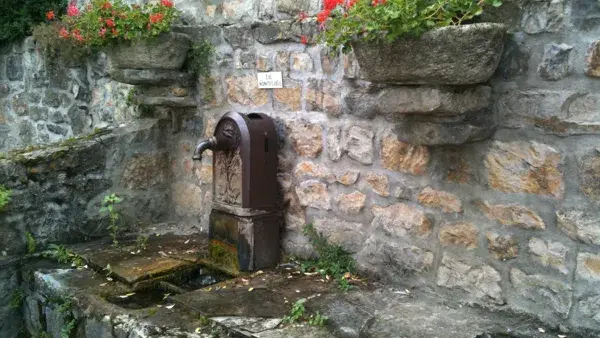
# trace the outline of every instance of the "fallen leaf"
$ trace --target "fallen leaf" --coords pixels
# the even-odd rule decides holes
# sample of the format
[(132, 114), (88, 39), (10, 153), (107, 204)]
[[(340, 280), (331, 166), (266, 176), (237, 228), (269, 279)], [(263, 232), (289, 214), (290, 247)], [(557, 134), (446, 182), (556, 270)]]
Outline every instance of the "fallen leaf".
[(184, 244), (187, 244), (191, 241), (189, 239), (185, 241)]
[(102, 284), (98, 285), (102, 287), (108, 285), (108, 283), (101, 283)]
[(300, 293), (300, 290), (295, 290), (296, 293)]
[(352, 276), (350, 272), (346, 272), (343, 276), (344, 279), (348, 279), (352, 277), (350, 276)]
[(538, 328), (538, 331), (541, 333), (545, 333), (545, 330), (542, 328)]
[(163, 298), (163, 300), (166, 300), (170, 295), (170, 293), (166, 293)]
[(309, 273), (305, 272), (304, 275), (309, 276), (317, 275), (319, 273), (317, 272), (313, 272)]
[(567, 336), (565, 335), (558, 335), (559, 338), (567, 338)]
[(113, 281), (113, 278), (109, 277), (107, 277), (106, 280), (110, 282)]
[(163, 256), (169, 256), (163, 251), (159, 251), (158, 253)]
[(165, 308), (170, 309), (172, 309), (175, 305), (176, 304), (172, 304), (170, 305), (166, 305)]
[(135, 255), (135, 252), (131, 251), (133, 252), (130, 252), (131, 255)]
[(251, 287), (247, 290), (249, 291), (253, 291), (254, 289), (255, 288)]
[(199, 327), (195, 329), (195, 333), (200, 333), (201, 332), (201, 328)]
[(260, 270), (255, 273), (258, 275), (265, 273), (261, 270)]
[(118, 297), (124, 299), (129, 297), (135, 295), (135, 292), (131, 293), (130, 293), (123, 295), (121, 295)]

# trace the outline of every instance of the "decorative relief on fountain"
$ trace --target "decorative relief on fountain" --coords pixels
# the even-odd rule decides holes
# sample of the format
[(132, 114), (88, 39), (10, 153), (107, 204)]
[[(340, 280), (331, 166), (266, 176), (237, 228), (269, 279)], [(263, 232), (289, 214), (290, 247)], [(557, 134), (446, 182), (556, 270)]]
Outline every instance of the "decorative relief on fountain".
[(221, 203), (230, 204), (242, 206), (242, 160), (240, 154), (240, 142), (241, 138), (237, 126), (231, 121), (225, 121), (215, 134), (219, 138), (219, 142), (228, 146), (222, 151), (215, 152), (215, 163), (214, 167), (215, 173), (215, 201)]

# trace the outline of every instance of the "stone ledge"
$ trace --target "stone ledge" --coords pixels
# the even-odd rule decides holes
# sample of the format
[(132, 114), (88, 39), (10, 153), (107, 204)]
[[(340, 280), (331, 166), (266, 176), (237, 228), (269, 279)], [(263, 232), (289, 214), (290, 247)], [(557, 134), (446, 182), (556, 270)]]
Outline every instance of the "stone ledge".
[(164, 70), (142, 69), (126, 69), (114, 68), (110, 70), (110, 75), (112, 79), (118, 82), (135, 85), (150, 85), (157, 84), (164, 85), (177, 84), (183, 86), (190, 86), (194, 84), (194, 78), (192, 74), (175, 70)]
[(408, 121), (396, 125), (396, 133), (400, 140), (415, 145), (427, 145), (431, 146), (438, 145), (456, 145), (483, 140), (490, 138), (495, 130), (494, 124), (472, 124), (471, 122), (461, 123), (438, 123), (414, 121)]
[(145, 106), (162, 106), (178, 108), (192, 107), (196, 107), (198, 105), (194, 98), (188, 96), (184, 97), (152, 97), (141, 95), (134, 95), (134, 101), (139, 104)]

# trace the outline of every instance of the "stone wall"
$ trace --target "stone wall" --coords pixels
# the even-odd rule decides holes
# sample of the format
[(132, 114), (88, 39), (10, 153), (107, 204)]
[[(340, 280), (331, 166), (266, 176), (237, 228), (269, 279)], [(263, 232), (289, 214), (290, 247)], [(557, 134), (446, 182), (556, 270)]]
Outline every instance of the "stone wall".
[(130, 86), (112, 81), (107, 76), (107, 59), (101, 54), (92, 60), (78, 64), (65, 65), (57, 60), (47, 59), (31, 37), (24, 41), (10, 46), (0, 46), (0, 152), (35, 144), (45, 144), (89, 133), (96, 128), (115, 126), (137, 115), (136, 109), (128, 107), (126, 100)]
[[(600, 30), (598, 1), (507, 1), (499, 10), (490, 10), (483, 19), (507, 24), (510, 32), (499, 68), (490, 83), (492, 91), (470, 96), (475, 101), (455, 109), (476, 110), (486, 130), (472, 138), (462, 138), (463, 145), (430, 146), (414, 145), (401, 141), (409, 132), (417, 138), (429, 129), (420, 129), (382, 102), (380, 92), (392, 91), (388, 98), (409, 97), (410, 109), (425, 109), (440, 89), (383, 88), (361, 80), (360, 69), (352, 55), (331, 58), (323, 47), (313, 44), (317, 28), (314, 21), (295, 22), (298, 11), (315, 14), (320, 7), (319, 1), (231, 1), (203, 6), (182, 0), (175, 4), (185, 10), (184, 18), (188, 25), (178, 30), (210, 40), (217, 48), (216, 66), (210, 81), (201, 80), (198, 95), (201, 100), (198, 118), (203, 117), (206, 135), (210, 135), (218, 118), (226, 111), (264, 112), (276, 119), (281, 140), (279, 172), (286, 225), (281, 245), (288, 254), (309, 255), (312, 249), (301, 233), (302, 226), (310, 221), (332, 241), (340, 244), (355, 254), (362, 271), (395, 283), (430, 287), (457, 300), (533, 313), (553, 325), (600, 329), (599, 208), (600, 194), (599, 101), (597, 96), (599, 51), (595, 40)], [(210, 156), (200, 164), (190, 161), (194, 145), (200, 138), (198, 134), (180, 133), (173, 144), (173, 205), (178, 215), (204, 220), (210, 210), (212, 169)], [(282, 71), (284, 82), (283, 89), (258, 89), (255, 73), (260, 71)], [(437, 132), (451, 130), (451, 119), (439, 119)], [(446, 134), (447, 141), (464, 134), (465, 128)], [(307, 36), (309, 44), (300, 44), (302, 35)]]
[(145, 119), (136, 121), (123, 128), (37, 149), (32, 151), (13, 151), (0, 157), (0, 183), (13, 191), (11, 201), (0, 213), (0, 320), (0, 337), (23, 337), (19, 311), (11, 306), (11, 300), (21, 291), (23, 280), (20, 268), (26, 261), (28, 235), (35, 239), (38, 252), (50, 243), (69, 243), (80, 242), (108, 235), (108, 215), (99, 213), (102, 201), (107, 194), (115, 193), (124, 200), (117, 208), (122, 217), (119, 226), (121, 231), (134, 231), (141, 225), (149, 225), (161, 222), (168, 218), (168, 157), (164, 127), (157, 120)]

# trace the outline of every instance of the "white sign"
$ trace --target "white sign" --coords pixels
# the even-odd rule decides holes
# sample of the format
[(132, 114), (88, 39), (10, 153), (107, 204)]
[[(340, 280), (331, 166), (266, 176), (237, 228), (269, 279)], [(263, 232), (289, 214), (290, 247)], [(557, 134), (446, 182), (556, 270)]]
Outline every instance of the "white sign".
[(259, 88), (283, 88), (282, 79), (282, 73), (280, 72), (265, 72), (261, 73), (257, 73), (257, 76)]

